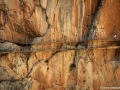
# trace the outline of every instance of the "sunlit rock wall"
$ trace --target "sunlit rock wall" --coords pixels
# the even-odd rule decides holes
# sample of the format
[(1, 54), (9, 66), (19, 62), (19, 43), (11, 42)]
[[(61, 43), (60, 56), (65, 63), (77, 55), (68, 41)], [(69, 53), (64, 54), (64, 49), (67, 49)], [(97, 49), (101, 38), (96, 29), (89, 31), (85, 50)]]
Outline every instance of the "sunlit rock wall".
[[(104, 87), (120, 87), (120, 62), (119, 49), (114, 48), (119, 45), (120, 35), (120, 4), (120, 0), (0, 0), (0, 40), (2, 41), (0, 44), (0, 50), (8, 49), (12, 52), (6, 53), (0, 53), (0, 90), (99, 90)], [(64, 50), (60, 51), (56, 50), (28, 52), (16, 52), (23, 47), (27, 48), (28, 43), (31, 50), (42, 48), (41, 43), (59, 42), (63, 42), (65, 41), (72, 43), (58, 43), (48, 44), (42, 45), (47, 49), (54, 48), (58, 49), (71, 48), (86, 48), (82, 50)], [(101, 47), (104, 49), (93, 48), (95, 49), (87, 49), (87, 47)], [(115, 32), (118, 33), (116, 37), (114, 36)], [(114, 47), (109, 49), (106, 48), (110, 46)], [(94, 39), (98, 41), (90, 41)], [(84, 41), (84, 43), (80, 43), (80, 41)], [(14, 49), (17, 51), (11, 51)]]

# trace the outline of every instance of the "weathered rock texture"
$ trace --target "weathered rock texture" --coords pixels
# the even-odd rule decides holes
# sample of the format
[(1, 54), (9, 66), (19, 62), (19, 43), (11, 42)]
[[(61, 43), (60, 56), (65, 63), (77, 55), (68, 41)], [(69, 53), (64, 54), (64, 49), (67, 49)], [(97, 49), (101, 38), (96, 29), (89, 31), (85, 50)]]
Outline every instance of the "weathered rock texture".
[[(0, 50), (2, 51), (6, 50), (11, 52), (7, 53), (0, 53), (0, 90), (100, 90), (100, 87), (120, 87), (120, 58), (119, 53), (120, 55), (119, 49), (115, 48), (107, 49), (108, 46), (119, 46), (120, 34), (120, 0), (0, 0), (0, 38), (2, 42), (0, 44)], [(56, 50), (42, 51), (36, 51), (44, 48), (45, 49), (50, 49), (79, 48), (86, 48), (82, 50), (64, 50), (60, 51)], [(90, 47), (103, 47), (106, 49), (96, 49), (98, 48), (90, 49), (86, 49)], [(64, 42), (62, 41), (72, 42), (70, 43), (49, 43), (52, 42)], [(31, 50), (30, 52), (16, 52), (22, 50), (27, 50)], [(43, 45), (39, 45), (42, 43), (47, 43)], [(80, 41), (84, 41), (83, 43), (79, 43)], [(98, 41), (93, 41), (94, 38)], [(34, 53), (32, 50), (36, 50)]]

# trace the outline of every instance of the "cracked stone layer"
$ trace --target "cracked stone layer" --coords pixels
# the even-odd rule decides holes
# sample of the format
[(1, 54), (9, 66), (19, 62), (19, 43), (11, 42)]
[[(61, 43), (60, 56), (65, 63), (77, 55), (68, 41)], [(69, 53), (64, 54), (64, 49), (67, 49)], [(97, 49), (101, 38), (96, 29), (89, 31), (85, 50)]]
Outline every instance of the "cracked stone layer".
[[(0, 78), (2, 86), (5, 88), (7, 84), (2, 84), (8, 82), (9, 82), (9, 84), (16, 82), (21, 82), (23, 85), (24, 80), (30, 80), (31, 84), (29, 86), (25, 86), (33, 90), (32, 87), (49, 90), (53, 89), (54, 90), (63, 90), (64, 88), (67, 90), (68, 88), (68, 90), (72, 88), (76, 90), (80, 89), (87, 89), (89, 88), (93, 90), (100, 89), (98, 88), (102, 85), (103, 86), (107, 84), (109, 86), (115, 85), (119, 85), (119, 81), (116, 79), (120, 77), (119, 66), (119, 51), (110, 49), (111, 50), (99, 50), (93, 49), (95, 50), (91, 50), (73, 51), (75, 50), (70, 51), (50, 52), (44, 52), (30, 53), (28, 56), (28, 53), (12, 53), (1, 55), (1, 61), (0, 59), (1, 69), (1, 78)], [(26, 84), (30, 84), (27, 81)], [(19, 88), (19, 87), (17, 85), (16, 87)], [(24, 88), (25, 87), (20, 87), (20, 88)]]
[[(119, 7), (120, 7), (119, 0), (102, 0), (105, 3), (101, 3), (101, 0), (46, 0), (45, 1), (41, 0), (19, 0), (14, 1), (0, 0), (1, 15), (0, 22), (1, 27), (0, 28), (0, 38), (4, 39), (11, 42), (24, 43), (24, 44), (32, 42), (33, 44), (37, 43), (55, 41), (62, 41), (67, 40), (78, 41), (84, 38), (88, 38), (89, 39), (94, 38), (96, 33), (98, 34), (98, 39), (103, 39), (105, 35), (105, 37), (110, 39), (114, 30), (119, 32)], [(14, 52), (6, 54), (0, 54), (0, 88), (4, 90), (8, 90), (8, 89), (12, 88), (12, 90), (20, 89), (29, 90), (70, 90), (88, 89), (93, 90), (100, 90), (100, 86), (119, 86), (120, 84), (119, 80), (120, 74), (119, 60), (120, 56), (119, 49), (106, 49), (104, 50), (99, 50), (95, 49), (91, 50), (67, 51), (32, 52), (28, 53), (16, 53)], [(58, 44), (56, 48), (73, 47), (89, 47), (97, 44), (100, 46), (106, 46), (104, 45), (110, 46), (111, 42), (96, 41), (94, 42), (87, 42), (87, 44), (79, 45), (81, 44), (76, 44), (72, 46), (66, 44), (64, 45)], [(39, 46), (33, 45), (32, 47), (33, 49), (42, 48)], [(38, 24), (33, 24), (34, 21), (38, 22), (42, 26), (36, 25)], [(113, 45), (117, 46), (119, 43), (113, 41)], [(46, 45), (47, 48), (54, 47), (54, 45)], [(47, 22), (45, 23), (47, 24), (39, 22), (39, 20)], [(5, 16), (6, 12), (8, 13), (8, 17)], [(17, 27), (17, 31), (12, 27)], [(5, 23), (6, 19), (10, 21)], [(26, 23), (25, 27), (21, 26)], [(40, 28), (38, 32), (36, 28)], [(25, 41), (30, 38), (32, 40)], [(17, 13), (15, 18), (14, 16), (17, 11)], [(40, 29), (44, 27), (44, 30)], [(17, 9), (16, 11), (12, 11)], [(118, 33), (117, 39), (119, 35)]]
[[(69, 80), (69, 74), (70, 68), (69, 68), (71, 64), (72, 64), (74, 60), (74, 56), (75, 52), (73, 51), (64, 51), (62, 52), (57, 52), (51, 55), (53, 55), (53, 56), (48, 58), (44, 58), (44, 52), (40, 52), (36, 53), (31, 53), (28, 57), (27, 54), (22, 54), (24, 53), (19, 54), (15, 53), (8, 54), (5, 56), (1, 57), (0, 63), (1, 63), (1, 76), (0, 81), (4, 83), (8, 81), (11, 86), (12, 81), (13, 82), (22, 82), (22, 84), (24, 80), (29, 80), (30, 77), (32, 83), (29, 87), (30, 89), (34, 85), (36, 86), (32, 80), (36, 81), (40, 89), (48, 89), (53, 87), (53, 89), (63, 89), (63, 88), (70, 83), (65, 81)], [(2, 71), (3, 73), (6, 72), (6, 74), (8, 73), (10, 74), (6, 76), (6, 75), (2, 74)], [(51, 52), (50, 52), (45, 53), (50, 56), (51, 54)], [(40, 53), (43, 55), (42, 59), (40, 59)], [(3, 66), (6, 69), (4, 72), (3, 71)], [(8, 59), (6, 60), (3, 58), (8, 57)], [(3, 84), (3, 85), (5, 89), (6, 84)], [(15, 72), (15, 75), (13, 75), (13, 72)], [(60, 87), (56, 87), (57, 84)], [(6, 65), (3, 64), (6, 62)], [(19, 88), (18, 86), (15, 87)], [(5, 78), (5, 79), (3, 78), (4, 76)], [(28, 82), (27, 84), (29, 84)], [(64, 83), (65, 82), (67, 83)]]

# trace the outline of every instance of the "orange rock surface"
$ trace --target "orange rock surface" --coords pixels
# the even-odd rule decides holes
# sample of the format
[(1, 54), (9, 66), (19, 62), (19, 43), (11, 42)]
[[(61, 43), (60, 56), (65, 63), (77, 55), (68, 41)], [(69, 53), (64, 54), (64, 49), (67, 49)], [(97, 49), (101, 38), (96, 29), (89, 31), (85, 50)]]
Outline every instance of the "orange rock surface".
[[(111, 89), (116, 87), (120, 89), (120, 66), (120, 57), (119, 48), (113, 48), (115, 47), (119, 47), (120, 43), (119, 41), (120, 39), (120, 0), (0, 0), (0, 90), (98, 90), (107, 88)], [(16, 52), (23, 49), (26, 50), (31, 50), (28, 52)], [(85, 49), (79, 50), (74, 50), (73, 48), (79, 49), (80, 47)], [(57, 50), (59, 49), (73, 49), (71, 50)], [(3, 53), (4, 50), (9, 52)], [(49, 51), (42, 50), (43, 48)], [(53, 48), (55, 50), (49, 50)], [(111, 46), (112, 48), (107, 49)]]

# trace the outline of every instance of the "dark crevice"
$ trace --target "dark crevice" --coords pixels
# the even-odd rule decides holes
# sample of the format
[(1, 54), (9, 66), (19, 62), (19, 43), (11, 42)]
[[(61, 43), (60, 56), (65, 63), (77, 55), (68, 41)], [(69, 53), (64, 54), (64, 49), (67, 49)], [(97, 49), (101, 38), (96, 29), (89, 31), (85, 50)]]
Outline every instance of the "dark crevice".
[(75, 63), (72, 63), (69, 68), (71, 69), (68, 71), (71, 71), (76, 68), (76, 67)]
[(4, 57), (5, 55), (5, 57), (9, 54), (7, 53), (0, 53), (0, 58)]
[(46, 19), (47, 24), (48, 24), (46, 33), (41, 37), (43, 37), (47, 34), (49, 29), (50, 29), (51, 25), (49, 24), (48, 19), (49, 17), (47, 15), (46, 9), (45, 9), (40, 5), (39, 5), (43, 12), (45, 13)]
[(16, 80), (9, 80), (5, 79), (7, 80), (0, 80), (0, 83), (5, 82), (13, 82), (22, 81), (20, 79)]
[(34, 68), (39, 64), (41, 60), (40, 60), (34, 64), (30, 70), (25, 78), (30, 77), (32, 72), (33, 72)]
[(49, 62), (49, 60), (47, 60), (44, 62), (48, 64)]
[(32, 53), (25, 53), (24, 55), (26, 56), (27, 60), (26, 59), (26, 64), (27, 72), (29, 70), (29, 66), (28, 62), (30, 58), (31, 54)]
[[(95, 15), (92, 23), (93, 23), (100, 18), (98, 17), (100, 12), (100, 10), (101, 10), (105, 0), (101, 0), (99, 5), (98, 6), (98, 7), (94, 15)], [(97, 27), (92, 24), (93, 26), (91, 28), (93, 27)]]
[(75, 60), (76, 60), (77, 55), (77, 51), (73, 51), (75, 52), (73, 63), (70, 65), (69, 70), (70, 71), (71, 71), (76, 68)]
[(25, 44), (17, 43), (13, 43), (16, 44), (17, 46), (24, 47), (26, 46), (29, 47), (31, 46), (31, 44)]
[(100, 0), (98, 4), (97, 2), (97, 6), (98, 6), (96, 11), (94, 11), (96, 12), (92, 14), (94, 18), (92, 19), (91, 23), (92, 24), (88, 26), (87, 24), (88, 30), (88, 31), (84, 37), (82, 38), (85, 40), (89, 40), (89, 37), (91, 33), (91, 31), (89, 31), (93, 28), (94, 29), (98, 28), (94, 25), (94, 23), (97, 19), (98, 21), (99, 16), (98, 18), (99, 14), (99, 13), (102, 7), (105, 0)]
[(51, 56), (50, 58), (46, 60), (46, 64), (48, 62), (49, 64), (49, 60), (54, 57), (57, 53), (61, 52), (59, 51), (55, 51)]

